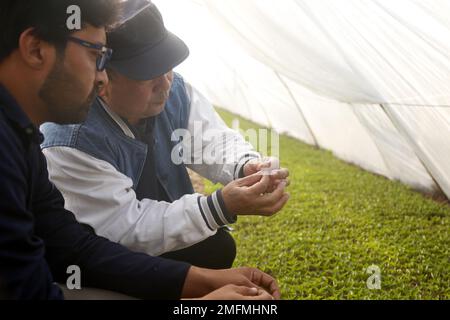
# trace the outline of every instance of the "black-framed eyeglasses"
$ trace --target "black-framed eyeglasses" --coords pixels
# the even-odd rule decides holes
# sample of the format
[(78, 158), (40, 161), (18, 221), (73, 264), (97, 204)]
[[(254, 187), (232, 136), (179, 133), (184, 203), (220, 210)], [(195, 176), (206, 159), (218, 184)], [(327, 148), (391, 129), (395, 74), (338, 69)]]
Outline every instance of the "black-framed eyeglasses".
[(101, 52), (101, 56), (98, 57), (96, 63), (97, 71), (102, 72), (105, 70), (107, 62), (111, 59), (113, 52), (113, 50), (103, 45), (99, 44), (95, 44), (75, 37), (68, 37), (68, 40), (87, 48), (97, 50)]

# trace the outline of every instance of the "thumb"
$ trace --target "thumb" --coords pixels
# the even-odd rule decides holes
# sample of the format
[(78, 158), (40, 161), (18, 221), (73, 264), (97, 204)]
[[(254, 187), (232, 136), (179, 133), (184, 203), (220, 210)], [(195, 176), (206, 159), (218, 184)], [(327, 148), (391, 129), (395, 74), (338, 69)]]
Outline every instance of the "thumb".
[(265, 162), (261, 162), (255, 163), (255, 170), (260, 171), (263, 169), (268, 168), (272, 167), (271, 166), (271, 162), (269, 161), (263, 161)]
[(244, 296), (256, 296), (259, 294), (260, 290), (258, 288), (252, 287), (240, 286), (236, 288), (236, 292), (241, 295)]
[(254, 194), (260, 195), (266, 192), (270, 185), (270, 183), (271, 181), (269, 176), (267, 175), (263, 175), (259, 182), (255, 184), (249, 188), (250, 192)]
[(247, 298), (250, 300), (275, 300), (275, 298), (264, 290), (259, 290), (257, 295)]
[(237, 181), (240, 187), (241, 186), (248, 186), (246, 187), (253, 186), (253, 185), (261, 180), (263, 176), (260, 172), (253, 174), (244, 178), (238, 179)]

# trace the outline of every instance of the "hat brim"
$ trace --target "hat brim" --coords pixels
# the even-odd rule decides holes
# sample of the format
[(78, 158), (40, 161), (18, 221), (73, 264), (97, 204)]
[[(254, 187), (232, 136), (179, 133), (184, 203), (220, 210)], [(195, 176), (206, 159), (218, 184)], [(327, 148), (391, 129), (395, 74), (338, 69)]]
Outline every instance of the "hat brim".
[(167, 73), (183, 62), (189, 55), (189, 49), (183, 41), (172, 33), (168, 32), (166, 37), (161, 42), (138, 55), (126, 59), (114, 60), (114, 53), (112, 59), (109, 63), (109, 67), (123, 75), (131, 79), (139, 81), (144, 81), (157, 78)]

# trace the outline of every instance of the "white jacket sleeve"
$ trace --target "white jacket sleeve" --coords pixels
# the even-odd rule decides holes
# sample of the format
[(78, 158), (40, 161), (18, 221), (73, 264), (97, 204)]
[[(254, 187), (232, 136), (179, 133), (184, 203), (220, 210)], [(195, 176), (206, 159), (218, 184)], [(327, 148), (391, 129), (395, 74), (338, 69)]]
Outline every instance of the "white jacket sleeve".
[(127, 247), (134, 251), (142, 252), (156, 256), (168, 252), (185, 248), (195, 244), (215, 234), (217, 229), (222, 226), (234, 222), (229, 220), (222, 210), (220, 204), (223, 200), (219, 191), (208, 197), (197, 194), (184, 196), (179, 200), (172, 203), (162, 202), (146, 199), (138, 201), (132, 186), (132, 180), (115, 169), (112, 165), (73, 148), (61, 147), (55, 147), (42, 150), (47, 158), (50, 179), (62, 193), (66, 202), (65, 206), (76, 215), (78, 221), (93, 227), (97, 234)]
[(229, 128), (219, 116), (212, 105), (201, 93), (188, 83), (186, 83), (186, 90), (191, 102), (191, 106), (188, 129), (190, 133), (190, 140), (187, 140), (184, 148), (192, 149), (190, 162), (187, 166), (204, 177), (216, 183), (220, 182), (224, 185), (238, 178), (242, 167), (250, 160), (256, 158), (261, 158), (261, 155), (254, 150), (253, 146), (244, 139), (240, 133)]

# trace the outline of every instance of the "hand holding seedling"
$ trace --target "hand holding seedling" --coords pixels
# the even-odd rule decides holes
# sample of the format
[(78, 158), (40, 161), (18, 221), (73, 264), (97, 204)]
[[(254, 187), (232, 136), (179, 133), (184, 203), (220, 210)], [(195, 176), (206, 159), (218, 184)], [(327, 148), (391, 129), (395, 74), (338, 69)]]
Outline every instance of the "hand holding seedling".
[(246, 164), (244, 170), (245, 178), (239, 179), (232, 182), (223, 188), (222, 192), (225, 204), (227, 208), (231, 213), (239, 215), (254, 215), (271, 216), (280, 211), (288, 201), (289, 197), (285, 190), (289, 183), (287, 179), (290, 172), (286, 169), (279, 169), (279, 163), (278, 159), (271, 158), (268, 160), (253, 160)]

